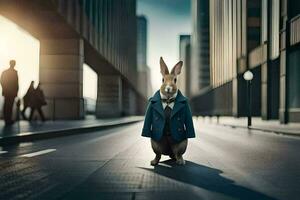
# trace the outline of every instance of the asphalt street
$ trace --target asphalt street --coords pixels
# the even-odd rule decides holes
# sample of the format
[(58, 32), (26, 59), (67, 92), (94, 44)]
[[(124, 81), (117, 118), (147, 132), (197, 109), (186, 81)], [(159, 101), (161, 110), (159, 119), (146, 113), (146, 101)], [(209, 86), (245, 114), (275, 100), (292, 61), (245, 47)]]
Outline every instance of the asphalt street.
[(300, 194), (300, 138), (257, 131), (213, 125), (205, 125), (195, 121), (197, 138), (189, 140), (188, 148), (184, 157), (186, 161), (186, 166), (178, 166), (167, 157), (163, 157), (161, 162), (157, 167), (150, 166), (150, 160), (154, 158), (149, 139), (140, 136), (142, 123), (138, 123), (91, 133), (25, 143), (17, 145), (0, 147), (0, 200), (13, 199), (66, 199), (70, 200), (79, 199), (142, 199), (173, 199), (214, 199), (218, 200), (231, 199), (263, 200), (268, 199), (297, 200)]

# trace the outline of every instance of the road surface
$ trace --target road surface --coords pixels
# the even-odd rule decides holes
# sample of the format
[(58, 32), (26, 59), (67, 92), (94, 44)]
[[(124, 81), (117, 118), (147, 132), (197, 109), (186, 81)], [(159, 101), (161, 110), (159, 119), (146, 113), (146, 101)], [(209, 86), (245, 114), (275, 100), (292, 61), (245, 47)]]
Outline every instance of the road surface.
[(70, 200), (79, 199), (128, 199), (132, 200), (161, 199), (200, 199), (214, 199), (219, 200), (226, 199), (247, 199), (255, 200), (272, 199), (295, 200), (300, 198), (300, 139), (296, 137), (278, 135), (270, 133), (212, 125), (203, 125), (195, 121), (197, 138), (189, 140), (188, 148), (184, 157), (187, 162), (185, 166), (178, 166), (167, 157), (163, 157), (161, 163), (155, 167), (150, 166), (150, 160), (154, 158), (149, 139), (139, 136), (143, 123), (139, 123), (91, 133), (25, 143), (13, 146), (0, 146), (0, 199), (66, 199)]

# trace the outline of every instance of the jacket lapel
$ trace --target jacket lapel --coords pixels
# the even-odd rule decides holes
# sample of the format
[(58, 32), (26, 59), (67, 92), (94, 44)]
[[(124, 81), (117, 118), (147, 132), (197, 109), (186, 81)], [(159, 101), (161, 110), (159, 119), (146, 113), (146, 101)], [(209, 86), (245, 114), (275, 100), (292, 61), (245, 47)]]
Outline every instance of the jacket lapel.
[(163, 117), (164, 117), (164, 113), (161, 101), (161, 99), (159, 91), (157, 91), (151, 100), (153, 108)]
[[(185, 98), (179, 90), (178, 89), (178, 93), (176, 97), (174, 106), (172, 111), (171, 116), (172, 117), (185, 106), (186, 96)], [(153, 96), (151, 100), (153, 108), (163, 117), (164, 117), (164, 113), (161, 101), (160, 93), (161, 92), (157, 91), (154, 96)]]
[(171, 117), (173, 117), (178, 111), (185, 106), (185, 103), (186, 99), (178, 89), (178, 93), (177, 96), (175, 100), (175, 104), (172, 111)]

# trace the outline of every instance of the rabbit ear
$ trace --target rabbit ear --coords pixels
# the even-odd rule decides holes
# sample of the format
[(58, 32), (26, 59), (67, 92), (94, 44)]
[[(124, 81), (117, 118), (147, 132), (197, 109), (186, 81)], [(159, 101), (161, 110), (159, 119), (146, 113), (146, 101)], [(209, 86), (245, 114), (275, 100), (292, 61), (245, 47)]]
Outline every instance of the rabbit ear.
[(161, 73), (163, 76), (169, 74), (169, 71), (167, 66), (164, 61), (162, 57), (160, 57), (160, 65)]
[(172, 74), (176, 76), (180, 74), (181, 73), (182, 65), (183, 67), (183, 62), (181, 61), (179, 61), (173, 68), (171, 71), (171, 75)]

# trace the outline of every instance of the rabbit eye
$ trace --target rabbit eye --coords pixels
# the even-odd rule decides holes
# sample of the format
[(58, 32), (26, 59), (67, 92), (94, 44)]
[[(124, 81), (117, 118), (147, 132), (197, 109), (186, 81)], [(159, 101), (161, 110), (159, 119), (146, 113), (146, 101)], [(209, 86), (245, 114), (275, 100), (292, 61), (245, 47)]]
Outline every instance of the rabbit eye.
[(174, 80), (175, 84), (177, 82), (177, 78), (175, 78)]
[(164, 78), (162, 78), (162, 82), (164, 82)]

